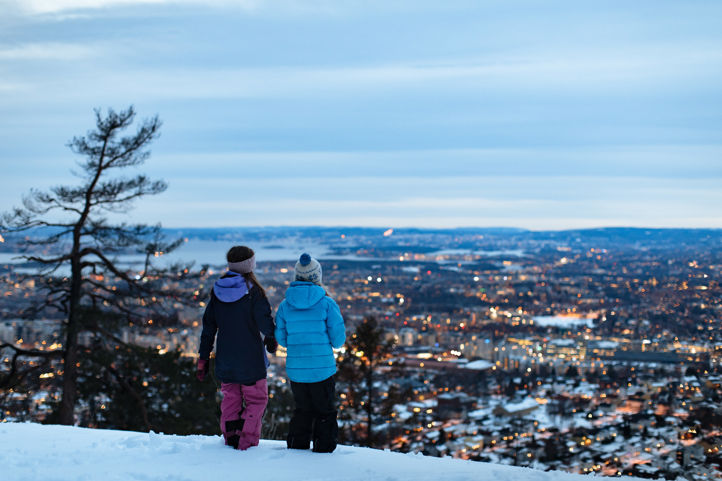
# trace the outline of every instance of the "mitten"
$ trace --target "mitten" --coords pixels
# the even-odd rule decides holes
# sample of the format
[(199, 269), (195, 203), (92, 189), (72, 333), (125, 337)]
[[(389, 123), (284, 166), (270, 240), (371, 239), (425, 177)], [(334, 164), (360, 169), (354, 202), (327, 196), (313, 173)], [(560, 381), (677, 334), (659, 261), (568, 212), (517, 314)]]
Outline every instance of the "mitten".
[(278, 343), (275, 338), (274, 336), (266, 336), (264, 339), (264, 344), (268, 353), (275, 354), (275, 353), (278, 348)]
[(199, 381), (204, 381), (205, 378), (209, 371), (209, 360), (205, 359), (199, 359), (197, 365), (197, 371), (196, 376)]

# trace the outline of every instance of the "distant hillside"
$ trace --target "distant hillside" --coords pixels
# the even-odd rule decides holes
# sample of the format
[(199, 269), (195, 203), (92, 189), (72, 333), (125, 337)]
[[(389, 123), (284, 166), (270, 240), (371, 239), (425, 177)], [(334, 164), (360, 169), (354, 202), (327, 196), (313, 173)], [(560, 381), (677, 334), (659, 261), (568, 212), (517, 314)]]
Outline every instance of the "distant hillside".
[[(552, 231), (533, 231), (524, 229), (499, 227), (489, 228), (429, 229), (415, 228), (395, 228), (390, 231), (384, 228), (356, 227), (345, 227), (282, 226), (278, 227), (260, 227), (168, 228), (162, 229), (170, 239), (182, 237), (196, 240), (255, 243), (274, 245), (282, 240), (299, 239), (329, 246), (342, 243), (346, 248), (365, 249), (370, 248), (392, 249), (397, 245), (401, 250), (418, 253), (430, 252), (442, 248), (457, 248), (473, 250), (480, 248), (492, 249), (505, 247), (529, 249), (533, 250), (540, 245), (564, 245), (581, 248), (590, 247), (627, 250), (654, 249), (661, 250), (687, 248), (722, 249), (722, 229), (645, 228), (641, 227), (613, 227)], [(18, 234), (3, 234), (6, 242), (0, 244), (0, 252), (16, 252), (25, 245), (25, 237), (45, 237), (58, 233), (58, 228), (42, 227)]]

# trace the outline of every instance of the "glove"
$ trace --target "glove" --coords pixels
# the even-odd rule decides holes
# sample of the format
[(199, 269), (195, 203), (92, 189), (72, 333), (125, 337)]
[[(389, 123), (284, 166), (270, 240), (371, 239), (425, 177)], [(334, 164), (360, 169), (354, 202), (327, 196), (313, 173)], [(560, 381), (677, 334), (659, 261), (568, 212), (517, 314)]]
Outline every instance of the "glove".
[(264, 344), (268, 353), (272, 354), (276, 354), (275, 353), (278, 348), (278, 343), (275, 338), (274, 336), (266, 336), (264, 339)]
[(205, 359), (199, 359), (197, 365), (197, 371), (196, 376), (198, 380), (202, 382), (205, 378), (209, 371), (209, 360)]

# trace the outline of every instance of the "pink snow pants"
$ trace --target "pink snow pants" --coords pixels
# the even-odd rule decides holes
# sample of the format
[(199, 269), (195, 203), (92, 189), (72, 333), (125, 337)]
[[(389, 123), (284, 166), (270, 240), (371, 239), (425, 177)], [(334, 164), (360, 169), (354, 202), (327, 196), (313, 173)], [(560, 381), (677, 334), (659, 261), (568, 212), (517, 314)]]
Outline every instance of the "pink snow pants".
[(222, 383), (221, 390), (223, 397), (221, 404), (221, 430), (224, 436), (226, 444), (241, 450), (245, 450), (252, 446), (258, 446), (261, 432), (261, 422), (268, 400), (267, 379), (262, 379), (250, 386), (234, 383)]

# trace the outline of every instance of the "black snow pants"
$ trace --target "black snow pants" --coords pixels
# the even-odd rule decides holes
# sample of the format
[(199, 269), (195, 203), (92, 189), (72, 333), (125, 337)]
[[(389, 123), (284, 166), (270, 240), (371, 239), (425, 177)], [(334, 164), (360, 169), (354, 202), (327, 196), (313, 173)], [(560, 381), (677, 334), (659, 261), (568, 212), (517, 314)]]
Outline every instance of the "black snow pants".
[(336, 449), (338, 435), (337, 412), (335, 406), (335, 382), (332, 376), (322, 381), (314, 383), (300, 383), (291, 381), (291, 387), (296, 405), (293, 417), (290, 422), (287, 446), (291, 449), (308, 449), (312, 439), (314, 452), (321, 452), (330, 453)]

